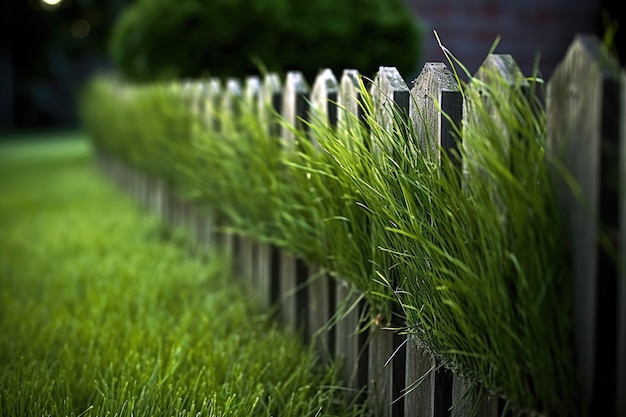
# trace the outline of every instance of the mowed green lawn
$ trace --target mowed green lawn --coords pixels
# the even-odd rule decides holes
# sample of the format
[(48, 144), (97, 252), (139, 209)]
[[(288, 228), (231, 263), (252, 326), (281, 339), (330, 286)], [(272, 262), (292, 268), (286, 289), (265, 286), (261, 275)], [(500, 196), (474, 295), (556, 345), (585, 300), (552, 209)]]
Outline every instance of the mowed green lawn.
[(208, 261), (193, 257), (180, 245), (166, 238), (159, 221), (147, 215), (102, 176), (94, 162), (88, 140), (79, 133), (22, 136), (0, 141), (0, 416), (314, 416), (318, 415), (355, 416), (367, 414), (361, 407), (347, 404), (333, 368), (317, 366), (313, 351), (273, 323), (244, 293), (228, 268), (228, 261), (215, 256)]

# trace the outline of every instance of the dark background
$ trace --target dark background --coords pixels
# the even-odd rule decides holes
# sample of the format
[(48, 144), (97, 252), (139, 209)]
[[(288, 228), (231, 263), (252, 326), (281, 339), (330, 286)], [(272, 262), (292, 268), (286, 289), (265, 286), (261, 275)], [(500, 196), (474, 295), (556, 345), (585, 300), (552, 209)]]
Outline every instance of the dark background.
[(47, 7), (39, 0), (9, 0), (3, 8), (0, 26), (3, 33), (0, 42), (0, 129), (9, 130), (28, 128), (76, 127), (79, 123), (75, 109), (75, 97), (83, 83), (95, 72), (112, 68), (107, 58), (106, 44), (114, 20), (130, 0), (65, 0), (55, 7)]
[[(0, 15), (0, 132), (44, 128), (74, 128), (79, 126), (75, 103), (76, 96), (89, 77), (98, 71), (109, 71), (113, 68), (107, 57), (107, 42), (113, 23), (130, 0), (63, 0), (57, 7), (45, 7), (41, 0), (7, 0)], [(586, 31), (591, 27), (600, 37), (605, 33), (602, 12), (607, 13), (615, 23), (624, 20), (616, 2), (603, 0), (597, 5), (597, 11), (588, 17), (590, 24), (580, 28)], [(439, 11), (444, 10), (444, 19), (454, 20), (455, 0), (438, 0)], [(416, 18), (428, 21), (429, 17), (425, 1), (411, 0), (411, 4), (416, 12)], [(616, 46), (620, 59), (624, 64), (624, 35), (626, 28), (618, 28)], [(485, 0), (471, 4), (496, 5), (500, 8), (515, 7), (513, 2), (500, 2)], [(487, 51), (496, 34), (485, 32), (480, 51)], [(528, 28), (528, 35), (544, 29), (555, 29), (538, 26)], [(565, 10), (578, 3), (574, 0), (561, 6)], [(502, 42), (506, 47), (507, 33), (502, 33)], [(442, 36), (444, 40), (452, 38), (443, 31)], [(455, 36), (463, 38), (462, 27)], [(550, 38), (545, 38), (546, 49), (550, 44)], [(421, 62), (416, 64), (416, 71), (423, 66)], [(518, 61), (522, 67), (530, 63)], [(518, 54), (512, 52), (513, 57), (518, 60)], [(556, 53), (560, 57), (563, 52), (559, 49)], [(433, 42), (430, 34), (426, 41)]]

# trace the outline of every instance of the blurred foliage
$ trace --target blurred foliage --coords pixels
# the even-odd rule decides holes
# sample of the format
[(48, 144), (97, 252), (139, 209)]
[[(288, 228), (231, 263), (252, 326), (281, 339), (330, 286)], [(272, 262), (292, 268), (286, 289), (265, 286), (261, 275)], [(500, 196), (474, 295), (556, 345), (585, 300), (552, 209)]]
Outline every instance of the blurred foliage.
[(318, 0), (309, 2), (298, 0), (185, 0), (174, 2), (167, 0), (138, 0), (124, 11), (113, 29), (109, 46), (111, 57), (123, 75), (135, 81), (144, 81), (169, 77), (196, 77), (209, 74), (217, 76), (242, 76), (259, 72), (260, 68), (281, 72), (292, 70), (302, 71), (307, 78), (312, 78), (322, 66), (338, 71), (348, 68), (354, 68), (367, 75), (373, 75), (380, 65), (395, 66), (403, 73), (413, 73), (420, 54), (422, 31), (415, 16), (404, 0)]

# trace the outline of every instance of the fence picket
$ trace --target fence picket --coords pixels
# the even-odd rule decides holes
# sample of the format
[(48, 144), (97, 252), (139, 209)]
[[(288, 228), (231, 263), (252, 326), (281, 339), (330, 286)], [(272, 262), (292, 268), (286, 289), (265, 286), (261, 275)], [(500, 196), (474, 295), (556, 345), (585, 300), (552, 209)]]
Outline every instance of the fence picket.
[[(237, 79), (231, 77), (226, 80), (225, 87), (218, 99), (219, 106), (216, 110), (218, 129), (222, 134), (226, 133), (237, 130), (236, 114), (239, 114), (239, 108), (243, 93), (241, 82)], [(223, 214), (219, 214), (218, 227), (220, 231), (220, 245), (233, 262), (233, 270), (241, 274), (241, 266), (238, 261), (240, 254), (240, 241), (237, 236), (227, 229), (229, 226)]]
[(360, 390), (368, 384), (367, 366), (367, 346), (364, 342), (365, 337), (360, 328), (360, 319), (363, 312), (363, 307), (355, 290), (346, 282), (339, 278), (335, 278), (336, 304), (337, 321), (335, 326), (336, 332), (334, 355), (335, 361), (341, 370), (341, 375), (346, 386)]
[(569, 234), (573, 267), (574, 339), (582, 391), (589, 415), (595, 415), (601, 408), (606, 416), (616, 415), (618, 397), (623, 411), (625, 387), (617, 384), (616, 363), (624, 369), (623, 344), (621, 355), (617, 347), (618, 283), (618, 271), (606, 246), (615, 248), (617, 254), (623, 253), (618, 241), (620, 204), (624, 203), (618, 194), (624, 177), (618, 177), (619, 137), (619, 117), (623, 115), (619, 99), (620, 89), (619, 66), (608, 54), (596, 37), (578, 35), (548, 83), (547, 110), (548, 151), (572, 176), (580, 188), (578, 192), (573, 191), (559, 176), (555, 175), (556, 189)]
[[(337, 115), (338, 83), (334, 73), (329, 69), (323, 69), (319, 73), (314, 82), (311, 94), (311, 120), (316, 120), (321, 124), (331, 128), (335, 128), (337, 124)], [(314, 144), (319, 148), (319, 144), (314, 140)]]
[(337, 117), (339, 128), (349, 130), (359, 129), (363, 127), (367, 128), (365, 121), (365, 112), (363, 107), (362, 84), (362, 80), (358, 70), (352, 69), (347, 69), (342, 72), (338, 97)]
[[(241, 271), (244, 279), (250, 283), (250, 287), (257, 295), (259, 292), (259, 285), (257, 271), (258, 270), (257, 261), (257, 243), (247, 235), (244, 234), (237, 237), (239, 241), (240, 249), (238, 262), (241, 264)], [(254, 116), (258, 118), (257, 109), (257, 104), (260, 91), (261, 79), (257, 76), (246, 77), (244, 87), (241, 96), (242, 101), (239, 105), (245, 107), (245, 111), (253, 112)], [(243, 109), (240, 108), (240, 115)]]
[(282, 136), (287, 147), (291, 149), (296, 149), (296, 140), (295, 135), (290, 128), (295, 128), (300, 131), (304, 131), (308, 130), (306, 124), (301, 122), (307, 118), (309, 110), (310, 89), (302, 73), (298, 71), (289, 71), (286, 77), (283, 96), (282, 110), (282, 115), (286, 123), (282, 128)]
[[(380, 326), (372, 327), (369, 351), (369, 392), (371, 396), (375, 412), (385, 416), (394, 416), (394, 409), (403, 408), (402, 401), (393, 402), (399, 399), (399, 394), (404, 387), (404, 372), (399, 379), (394, 373), (394, 369), (398, 370), (397, 362), (401, 361), (404, 368), (404, 354), (394, 355), (394, 351), (398, 348), (398, 343), (394, 341), (393, 331)], [(380, 67), (376, 75), (370, 90), (374, 107), (374, 113), (375, 121), (388, 133), (395, 132), (400, 134), (404, 139), (406, 132), (402, 124), (408, 124), (408, 117), (410, 92), (405, 82), (395, 67)], [(383, 138), (375, 137), (372, 132), (372, 151), (379, 154), (384, 146), (388, 146)], [(386, 268), (388, 265), (383, 265), (384, 273), (393, 274), (395, 270)], [(387, 153), (393, 154), (393, 149), (388, 148)], [(389, 282), (396, 282), (390, 278)]]
[[(306, 338), (308, 321), (306, 317), (306, 303), (307, 293), (306, 282), (308, 278), (308, 269), (304, 263), (299, 257), (281, 249), (280, 260), (280, 279), (281, 313), (289, 328), (303, 332)], [(302, 122), (307, 118), (309, 107), (309, 87), (301, 72), (297, 71), (289, 71), (287, 75), (284, 87), (281, 112), (285, 123), (282, 125), (281, 135), (287, 151), (295, 151), (297, 147), (295, 134), (292, 129), (296, 129), (300, 131), (306, 130), (306, 124)]]
[(258, 110), (262, 128), (269, 135), (277, 137), (280, 133), (280, 125), (275, 115), (282, 113), (283, 92), (280, 77), (275, 73), (267, 73), (263, 79), (263, 84), (258, 97)]
[[(370, 91), (374, 107), (374, 115), (375, 121), (379, 124), (383, 131), (390, 133), (394, 132), (399, 134), (404, 137), (405, 133), (395, 115), (407, 116), (409, 111), (410, 92), (403, 78), (395, 67), (387, 67), (381, 66), (376, 75)], [(372, 137), (372, 152), (379, 153), (381, 146), (389, 146), (385, 143), (381, 143), (384, 139)], [(388, 152), (393, 152), (389, 148)]]
[[(309, 331), (315, 335), (314, 343), (319, 354), (323, 361), (330, 361), (333, 347), (334, 330), (326, 328), (335, 307), (335, 294), (331, 290), (330, 277), (325, 273), (324, 268), (317, 265), (310, 265), (309, 274), (310, 281), (308, 289), (309, 325)], [(331, 69), (322, 69), (315, 79), (311, 93), (311, 98), (308, 120), (327, 128), (334, 128), (336, 124), (338, 83)], [(317, 151), (322, 150), (313, 133), (309, 136)]]
[[(446, 152), (450, 157), (458, 145), (454, 130), (460, 126), (463, 113), (463, 98), (458, 84), (453, 75), (443, 63), (426, 63), (414, 83), (410, 93), (409, 115), (420, 149), (428, 156), (440, 162), (442, 153)], [(405, 397), (405, 416), (435, 416), (440, 409), (449, 407), (436, 404), (436, 399), (444, 398), (438, 392), (447, 388), (436, 383), (442, 379), (436, 378), (437, 374), (435, 362), (430, 353), (409, 338), (406, 355)]]
[(455, 152), (459, 139), (455, 134), (455, 129), (460, 128), (463, 112), (463, 97), (456, 79), (443, 63), (426, 63), (411, 89), (411, 100), (409, 104), (409, 115), (420, 149), (437, 160), (441, 159), (441, 152), (446, 152), (450, 155)]
[[(277, 138), (280, 133), (280, 125), (276, 116), (282, 109), (283, 92), (280, 77), (275, 73), (269, 73), (264, 76), (258, 95), (257, 110), (259, 117), (261, 127), (266, 134)], [(257, 250), (258, 268), (259, 292), (262, 305), (269, 307), (279, 302), (280, 268), (280, 250), (273, 245), (260, 243)]]
[[(626, 416), (626, 205), (622, 193), (626, 186), (626, 75), (596, 37), (578, 35), (547, 85), (547, 153), (550, 159), (563, 164), (580, 187), (580, 193), (574, 193), (556, 171), (553, 174), (560, 204), (570, 236), (574, 282), (575, 350), (587, 415), (595, 415), (602, 408), (605, 416)], [(289, 251), (243, 238), (238, 245), (229, 232), (217, 243), (246, 269), (236, 271), (252, 277), (251, 286), (266, 308), (277, 302), (281, 318), (290, 330), (304, 330), (305, 341), (319, 343), (319, 353), (328, 353), (341, 366), (342, 378), (350, 388), (367, 388), (366, 397), (374, 414), (385, 417), (495, 416), (500, 412), (498, 399), (472, 380), (439, 367), (431, 352), (420, 346), (419, 340), (407, 339), (370, 317), (364, 319), (374, 323), (367, 332), (359, 333), (365, 310), (363, 303), (359, 303), (357, 291), (337, 276), (332, 281), (318, 265), (309, 265)], [(313, 114), (325, 118), (329, 126), (341, 129), (368, 128), (368, 142), (375, 154), (383, 151), (384, 137), (373, 137), (382, 131), (404, 136), (410, 123), (416, 134), (418, 148), (440, 159), (445, 151), (451, 156), (458, 145), (471, 155), (471, 143), (458, 144), (454, 129), (463, 124), (474, 123), (472, 103), (466, 103), (454, 77), (441, 63), (427, 63), (410, 91), (395, 67), (380, 67), (369, 90), (374, 106), (373, 122), (382, 128), (371, 134), (369, 126), (356, 125), (354, 121), (364, 121), (361, 74), (357, 70), (344, 70), (338, 87), (333, 71), (322, 70), (314, 82), (309, 103), (309, 86), (299, 72), (288, 72), (283, 89), (277, 74), (267, 74), (264, 78), (248, 77), (243, 91), (238, 80), (228, 78), (224, 86), (218, 78), (188, 83), (190, 109), (203, 116), (209, 129), (236, 129), (239, 98), (256, 111), (264, 130), (279, 139), (279, 134), (289, 152), (297, 148), (295, 135), (289, 126), (302, 131), (308, 130), (303, 120)], [(194, 213), (194, 208), (163, 181), (151, 178), (137, 168), (99, 151), (98, 162), (120, 187), (175, 226), (196, 227), (199, 240), (212, 240), (200, 232), (226, 226), (224, 220)], [(467, 88), (479, 90), (495, 76), (508, 82), (500, 87), (527, 91), (529, 84), (510, 55), (489, 55)], [(315, 339), (310, 336), (330, 322), (333, 311), (337, 320), (334, 331)], [(393, 268), (388, 269), (383, 259), (381, 270), (395, 283)], [(507, 148), (516, 139), (502, 129)], [(480, 103), (495, 106), (486, 93)], [(493, 111), (495, 124), (501, 123)]]
[(473, 416), (480, 417), (498, 417), (498, 404), (497, 397), (487, 396), (477, 385), (466, 378), (461, 376), (455, 375), (453, 382), (452, 393), (452, 402), (451, 417), (469, 417)]
[[(362, 389), (368, 386), (368, 356), (367, 333), (360, 328), (360, 321), (364, 311), (364, 306), (355, 289), (350, 287), (341, 277), (334, 277), (334, 284), (337, 313), (335, 329), (335, 362), (340, 366), (342, 379), (347, 386), (356, 390), (355, 397), (362, 396)], [(342, 72), (337, 99), (337, 124), (339, 129), (361, 129), (359, 122), (364, 121), (364, 110), (362, 106), (361, 83), (361, 77), (358, 71), (353, 69), (347, 69)]]

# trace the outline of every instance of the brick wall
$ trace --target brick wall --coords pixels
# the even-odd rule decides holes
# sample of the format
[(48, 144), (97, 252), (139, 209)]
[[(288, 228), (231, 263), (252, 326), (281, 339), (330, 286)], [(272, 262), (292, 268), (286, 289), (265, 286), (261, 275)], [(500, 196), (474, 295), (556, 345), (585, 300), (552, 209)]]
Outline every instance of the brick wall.
[[(541, 53), (539, 67), (542, 75), (548, 80), (556, 65), (563, 57), (568, 46), (577, 32), (593, 33), (600, 34), (599, 27), (601, 6), (599, 0), (411, 0), (407, 0), (424, 26), (423, 57), (416, 70), (418, 74), (424, 62), (438, 61), (448, 63), (436, 41), (433, 30), (437, 31), (443, 45), (447, 48), (474, 74), (486, 56), (498, 35), (502, 38), (495, 52), (512, 55), (524, 73), (530, 76), (537, 54)], [(417, 74), (406, 74), (412, 77)]]

